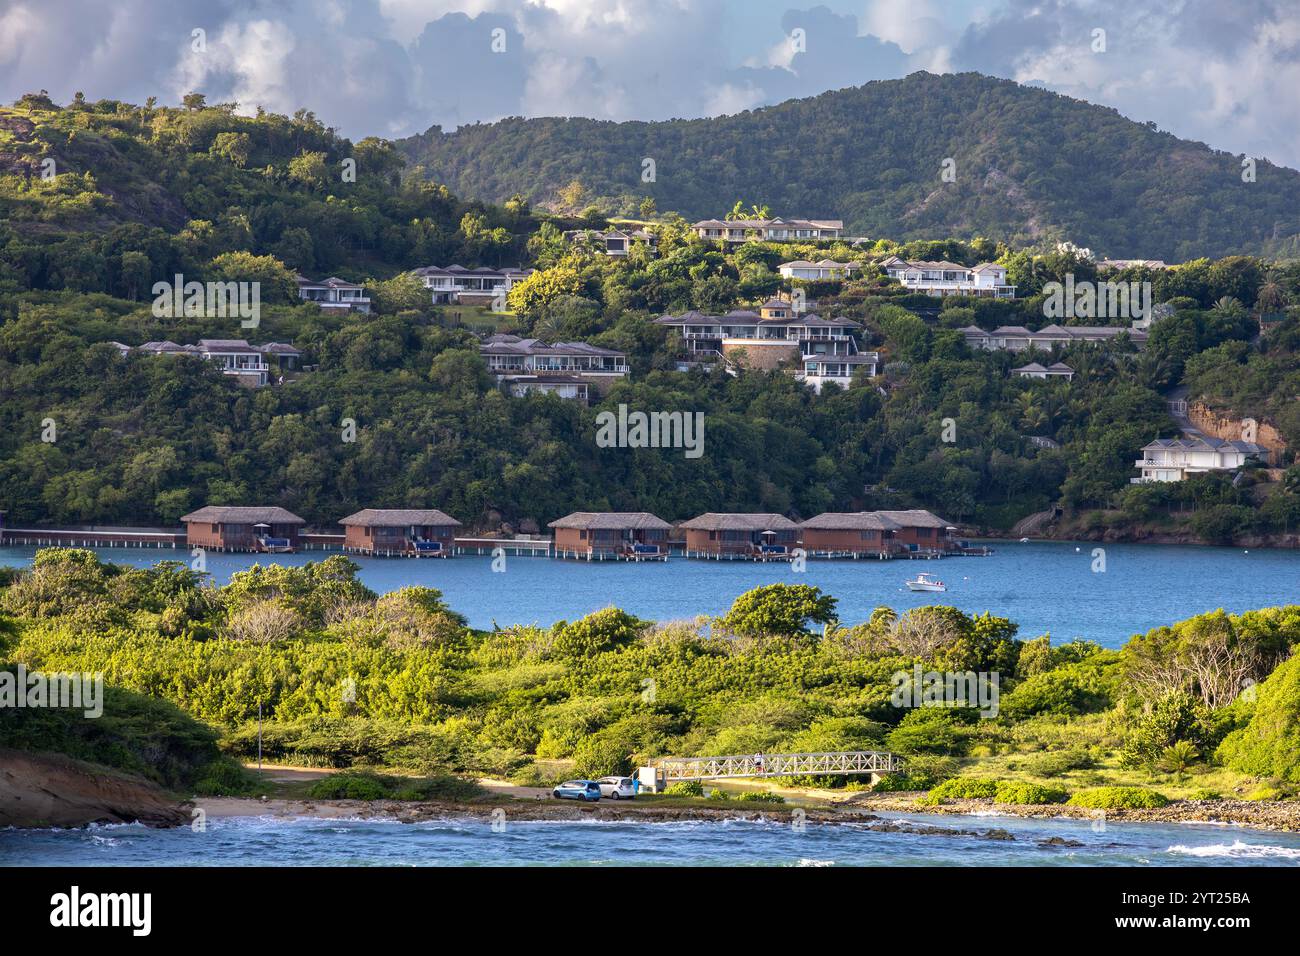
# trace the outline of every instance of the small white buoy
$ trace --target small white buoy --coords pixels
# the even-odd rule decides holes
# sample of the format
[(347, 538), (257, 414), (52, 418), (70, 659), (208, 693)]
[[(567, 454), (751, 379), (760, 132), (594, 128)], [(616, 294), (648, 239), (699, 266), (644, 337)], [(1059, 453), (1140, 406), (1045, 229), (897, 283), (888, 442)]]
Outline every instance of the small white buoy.
[(1078, 547), (1076, 547), (1076, 553), (1078, 553), (1082, 550)]

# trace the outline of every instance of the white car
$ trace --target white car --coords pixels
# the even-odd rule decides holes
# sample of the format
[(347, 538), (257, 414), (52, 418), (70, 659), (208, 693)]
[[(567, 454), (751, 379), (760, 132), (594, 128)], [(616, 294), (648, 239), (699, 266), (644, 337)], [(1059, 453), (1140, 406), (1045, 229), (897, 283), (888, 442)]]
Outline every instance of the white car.
[(635, 788), (632, 778), (620, 776), (607, 776), (598, 779), (602, 798), (607, 798), (615, 800), (624, 799), (633, 799), (635, 795)]

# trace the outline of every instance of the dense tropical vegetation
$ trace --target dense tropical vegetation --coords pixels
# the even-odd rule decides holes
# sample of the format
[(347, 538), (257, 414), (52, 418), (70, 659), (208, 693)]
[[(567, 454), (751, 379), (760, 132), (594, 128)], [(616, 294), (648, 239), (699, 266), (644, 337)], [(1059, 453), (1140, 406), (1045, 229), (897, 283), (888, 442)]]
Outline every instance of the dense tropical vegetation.
[[(885, 789), (939, 789), (934, 797), (995, 795), (1004, 802), (1053, 802), (1083, 791), (1078, 806), (1142, 805), (1143, 796), (1095, 791), (1099, 786), (1156, 787), (1162, 795), (1285, 796), (1300, 787), (1300, 702), (1293, 651), (1300, 638), (1300, 606), (1277, 607), (1235, 615), (1211, 612), (1134, 637), (1118, 652), (1085, 641), (1055, 646), (1047, 635), (1025, 639), (1010, 620), (933, 605), (899, 614), (884, 606), (861, 622), (837, 621), (834, 598), (808, 586), (772, 585), (740, 596), (729, 613), (717, 619), (646, 623), (612, 607), (576, 621), (484, 631), (469, 630), (436, 590), (416, 587), (377, 597), (356, 580), (356, 566), (340, 556), (303, 567), (252, 567), (216, 588), (175, 562), (144, 570), (104, 564), (88, 551), (47, 549), (0, 592), (0, 619), (10, 637), (0, 659), (47, 672), (102, 672), (113, 691), (103, 722), (75, 721), (119, 732), (143, 698), (159, 718), (133, 745), (125, 765), (150, 748), (165, 763), (173, 751), (207, 747), (217, 735), (224, 753), (246, 759), (256, 753), (259, 706), (263, 752), (268, 759), (325, 767), (415, 770), (424, 774), (496, 775), (529, 784), (626, 770), (653, 756), (884, 749), (906, 755), (906, 772), (884, 782)], [(992, 717), (966, 706), (898, 706), (892, 694), (916, 664), (926, 671), (991, 673), (1000, 681), (1000, 706)], [(49, 710), (17, 710), (0, 725), (0, 746), (56, 749), (73, 744), (49, 732)], [(202, 732), (177, 724), (175, 707), (202, 724)], [(375, 784), (342, 781), (343, 795)], [(194, 780), (171, 774), (168, 783), (194, 786)], [(210, 786), (234, 787), (224, 772)]]

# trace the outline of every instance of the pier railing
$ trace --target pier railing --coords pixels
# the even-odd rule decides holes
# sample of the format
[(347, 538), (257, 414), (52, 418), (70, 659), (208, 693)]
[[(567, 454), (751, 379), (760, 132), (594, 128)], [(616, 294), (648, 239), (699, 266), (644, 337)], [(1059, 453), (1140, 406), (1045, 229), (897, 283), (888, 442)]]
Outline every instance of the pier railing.
[(662, 758), (656, 765), (668, 782), (735, 777), (766, 777), (877, 774), (897, 772), (902, 769), (903, 761), (893, 753), (882, 751), (860, 751), (856, 752), (833, 752), (737, 755), (687, 758)]

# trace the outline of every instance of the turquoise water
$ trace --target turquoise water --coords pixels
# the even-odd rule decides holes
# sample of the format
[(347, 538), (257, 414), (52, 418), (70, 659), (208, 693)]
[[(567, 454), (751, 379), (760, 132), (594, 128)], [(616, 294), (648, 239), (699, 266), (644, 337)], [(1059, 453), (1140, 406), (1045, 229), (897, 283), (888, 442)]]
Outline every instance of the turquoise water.
[[(95, 866), (311, 865), (322, 866), (516, 865), (599, 865), (980, 866), (1013, 865), (1300, 866), (1300, 834), (1275, 833), (1212, 825), (1112, 823), (1097, 833), (1091, 821), (982, 816), (889, 815), (890, 821), (944, 828), (944, 834), (880, 832), (875, 824), (808, 825), (799, 833), (787, 824), (744, 822), (603, 823), (585, 822), (509, 822), (497, 833), (487, 821), (456, 818), (409, 824), (370, 820), (279, 819), (246, 817), (211, 820), (202, 834), (189, 829), (151, 830), (135, 824), (73, 831), (0, 831), (0, 865)], [(983, 835), (993, 828), (1009, 831), (1014, 840), (990, 839)], [(1053, 836), (1082, 845), (1066, 847), (1041, 845)]]
[[(452, 607), (467, 616), (473, 627), (570, 620), (612, 604), (647, 619), (668, 620), (724, 612), (737, 595), (762, 583), (785, 582), (814, 584), (838, 599), (840, 618), (849, 623), (865, 620), (880, 604), (901, 610), (925, 604), (950, 604), (972, 613), (990, 611), (1018, 622), (1022, 638), (1050, 632), (1056, 642), (1085, 637), (1110, 647), (1120, 646), (1133, 634), (1220, 607), (1233, 612), (1285, 603), (1300, 603), (1300, 551), (1106, 544), (1104, 573), (1093, 572), (1095, 542), (995, 542), (993, 556), (932, 561), (808, 561), (806, 573), (794, 573), (789, 564), (672, 559), (665, 563), (581, 562), (532, 557), (507, 557), (505, 573), (493, 573), (489, 556), (462, 556), (448, 560), (356, 558), (366, 585), (381, 593), (414, 583), (441, 589)], [(220, 584), (255, 561), (300, 564), (327, 556), (323, 551), (289, 555), (208, 554), (208, 570)], [(187, 550), (103, 549), (104, 559), (143, 566), (165, 559), (188, 560)], [(911, 593), (903, 583), (919, 571), (936, 574), (950, 586), (945, 594)], [(0, 564), (28, 564), (34, 548), (0, 549)]]

